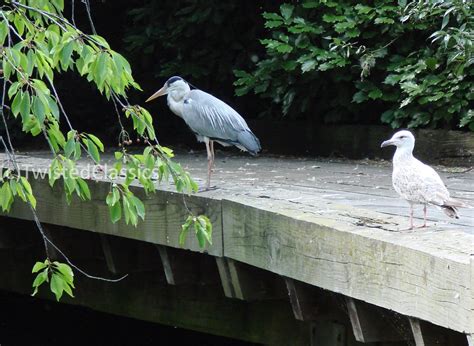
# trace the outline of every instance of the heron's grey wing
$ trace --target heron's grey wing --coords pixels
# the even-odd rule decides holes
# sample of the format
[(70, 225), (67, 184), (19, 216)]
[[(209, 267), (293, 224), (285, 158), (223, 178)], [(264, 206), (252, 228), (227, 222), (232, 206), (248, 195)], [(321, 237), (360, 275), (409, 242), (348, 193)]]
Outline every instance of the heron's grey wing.
[(260, 149), (260, 143), (256, 137), (252, 132), (243, 118), (232, 108), (224, 102), (209, 94), (200, 90), (194, 89), (189, 92), (184, 101), (183, 106), (183, 118), (192, 131), (199, 135), (238, 146), (242, 147), (252, 153), (257, 153)]

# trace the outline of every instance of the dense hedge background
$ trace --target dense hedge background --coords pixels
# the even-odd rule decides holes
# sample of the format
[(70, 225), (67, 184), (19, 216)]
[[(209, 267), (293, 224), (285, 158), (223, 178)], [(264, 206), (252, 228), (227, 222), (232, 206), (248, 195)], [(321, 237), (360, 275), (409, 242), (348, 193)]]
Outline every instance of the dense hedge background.
[[(111, 0), (90, 2), (97, 31), (130, 60), (136, 78), (144, 92), (132, 94), (132, 102), (141, 103), (171, 75), (180, 75), (198, 87), (208, 91), (232, 105), (247, 119), (260, 117), (270, 122), (275, 120), (343, 124), (385, 124), (395, 127), (417, 127), (474, 130), (473, 49), (474, 4), (468, 0), (432, 0), (314, 1), (310, 0), (289, 2), (258, 0), (230, 1)], [(68, 71), (59, 82), (60, 91), (72, 117), (86, 129), (92, 129), (110, 143), (116, 141), (115, 111), (86, 83)], [(170, 144), (189, 135), (181, 120), (170, 113), (164, 99), (149, 106), (155, 116), (158, 137)], [(77, 6), (76, 17), (86, 16), (81, 6)], [(17, 127), (16, 136), (22, 138), (21, 129)], [(87, 27), (88, 20), (76, 20)]]

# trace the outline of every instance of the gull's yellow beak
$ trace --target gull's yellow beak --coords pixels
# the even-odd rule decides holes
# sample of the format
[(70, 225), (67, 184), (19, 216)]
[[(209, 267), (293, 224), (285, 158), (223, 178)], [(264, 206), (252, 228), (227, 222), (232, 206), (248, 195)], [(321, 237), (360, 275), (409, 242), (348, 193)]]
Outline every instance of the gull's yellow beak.
[(148, 102), (159, 97), (167, 94), (168, 90), (167, 86), (165, 84), (164, 86), (148, 98), (145, 102)]

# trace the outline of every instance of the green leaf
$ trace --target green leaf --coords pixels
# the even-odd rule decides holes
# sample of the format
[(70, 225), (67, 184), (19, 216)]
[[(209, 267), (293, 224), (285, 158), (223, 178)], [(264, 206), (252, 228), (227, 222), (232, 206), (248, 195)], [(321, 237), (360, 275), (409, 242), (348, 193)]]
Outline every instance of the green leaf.
[(135, 206), (137, 214), (140, 218), (141, 217), (143, 221), (145, 217), (145, 207), (142, 201), (136, 197), (135, 196), (131, 196), (130, 199), (131, 203)]
[(446, 27), (449, 22), (450, 17), (449, 14), (444, 16), (442, 21), (441, 30), (442, 30)]
[(11, 107), (12, 112), (15, 117), (17, 117), (20, 112), (21, 107), (22, 97), (23, 92), (21, 91), (19, 92), (17, 92), (13, 100)]
[(114, 156), (116, 160), (120, 160), (123, 156), (123, 152), (116, 152), (115, 151)]
[(74, 45), (74, 43), (73, 41), (69, 41), (64, 47), (61, 52), (61, 56), (60, 60), (61, 64), (65, 69), (69, 66)]
[(75, 150), (76, 146), (76, 140), (75, 142), (74, 138), (70, 138), (66, 143), (64, 150), (64, 154), (68, 159)]
[(84, 199), (90, 200), (91, 199), (91, 195), (90, 190), (87, 183), (86, 183), (84, 179), (80, 178), (78, 178), (77, 181), (79, 187), (82, 192), (81, 195), (82, 197), (83, 195)]
[(35, 273), (47, 267), (47, 261), (43, 262), (36, 262), (34, 266), (33, 265), (32, 273)]
[(89, 139), (86, 140), (87, 150), (92, 159), (98, 164), (100, 163), (100, 156), (97, 147), (93, 141)]
[(40, 287), (43, 283), (48, 281), (48, 270), (46, 269), (44, 270), (38, 274), (33, 282), (32, 286), (34, 289), (32, 296), (36, 295), (36, 294), (38, 291), (39, 285)]
[(112, 223), (115, 223), (121, 219), (121, 205), (119, 201), (111, 206), (109, 206), (109, 210)]
[(27, 118), (30, 113), (31, 104), (30, 101), (30, 96), (28, 91), (27, 91), (23, 93), (23, 95), (20, 106), (20, 113), (23, 119), (27, 119)]
[(4, 182), (0, 190), (0, 207), (1, 205), (3, 211), (8, 211), (13, 201), (13, 197), (10, 185), (6, 182)]
[(187, 234), (189, 231), (190, 227), (194, 220), (194, 217), (190, 215), (186, 220), (184, 224), (182, 225), (180, 234), (179, 235), (179, 242), (180, 246), (184, 246)]
[(8, 34), (8, 22), (3, 19), (4, 20), (0, 21), (0, 46), (3, 46), (6, 38)]
[(51, 277), (50, 286), (51, 291), (55, 294), (57, 301), (59, 301), (63, 293), (64, 289), (64, 284), (65, 284), (64, 280), (61, 276), (56, 273), (53, 273)]
[(87, 134), (87, 135), (95, 144), (100, 150), (102, 152), (104, 152), (104, 147), (103, 143), (99, 140), (99, 138), (92, 134)]
[(281, 5), (280, 7), (280, 11), (284, 19), (287, 20), (290, 18), (294, 10), (294, 6), (290, 4), (284, 3), (286, 4)]
[(53, 263), (55, 267), (63, 276), (65, 280), (64, 281), (73, 287), (74, 287), (74, 274), (71, 267), (69, 265), (55, 261)]

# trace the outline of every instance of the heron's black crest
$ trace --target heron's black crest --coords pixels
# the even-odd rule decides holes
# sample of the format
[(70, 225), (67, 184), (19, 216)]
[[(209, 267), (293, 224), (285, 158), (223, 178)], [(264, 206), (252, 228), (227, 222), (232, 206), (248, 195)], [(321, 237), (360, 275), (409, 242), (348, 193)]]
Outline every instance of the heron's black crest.
[(178, 76), (172, 76), (174, 77), (170, 77), (167, 81), (166, 84), (168, 87), (176, 81), (181, 80), (185, 81), (183, 80), (184, 79)]

